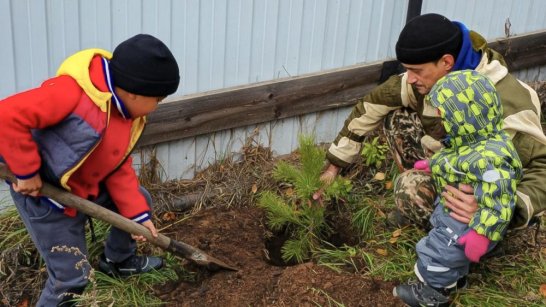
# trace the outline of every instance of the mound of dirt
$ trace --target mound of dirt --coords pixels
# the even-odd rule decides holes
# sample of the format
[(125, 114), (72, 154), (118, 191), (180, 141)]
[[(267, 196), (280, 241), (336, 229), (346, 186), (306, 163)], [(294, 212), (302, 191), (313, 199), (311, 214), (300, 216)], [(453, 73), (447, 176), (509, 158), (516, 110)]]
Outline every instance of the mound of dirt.
[(183, 241), (199, 248), (211, 255), (239, 268), (238, 272), (224, 271), (211, 273), (190, 265), (190, 270), (197, 272), (196, 281), (191, 283), (185, 282), (169, 285), (156, 289), (157, 294), (170, 306), (323, 306), (343, 304), (345, 306), (404, 306), (392, 296), (393, 283), (370, 279), (357, 274), (339, 273), (325, 267), (310, 262), (293, 266), (282, 267), (271, 265), (268, 261), (264, 235), (266, 231), (262, 223), (263, 213), (257, 208), (226, 208), (218, 207), (201, 211), (190, 218), (170, 229), (168, 235), (177, 240)]

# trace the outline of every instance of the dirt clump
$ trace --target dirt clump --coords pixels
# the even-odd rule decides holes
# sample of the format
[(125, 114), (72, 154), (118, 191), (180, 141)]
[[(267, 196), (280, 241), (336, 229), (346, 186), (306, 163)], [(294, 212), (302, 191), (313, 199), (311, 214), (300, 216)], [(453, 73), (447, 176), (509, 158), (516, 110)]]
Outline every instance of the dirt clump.
[(195, 267), (190, 269), (197, 271), (196, 282), (181, 282), (177, 284), (157, 289), (157, 294), (170, 306), (325, 306), (342, 304), (346, 306), (403, 306), (400, 302), (391, 296), (394, 283), (369, 278), (357, 273), (338, 273), (328, 268), (311, 262), (285, 267), (275, 266), (269, 263), (264, 243), (266, 230), (263, 225), (263, 213), (260, 209), (253, 207), (227, 208), (218, 207), (200, 211), (189, 219), (173, 227), (167, 235), (198, 247), (206, 252), (240, 269), (236, 272), (222, 271), (211, 273)]

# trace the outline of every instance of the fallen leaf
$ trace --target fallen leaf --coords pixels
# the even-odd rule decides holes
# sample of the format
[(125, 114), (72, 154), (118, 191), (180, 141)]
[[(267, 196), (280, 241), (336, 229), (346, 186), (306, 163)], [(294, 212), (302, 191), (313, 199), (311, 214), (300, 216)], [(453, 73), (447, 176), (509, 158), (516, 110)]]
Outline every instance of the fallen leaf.
[(385, 173), (381, 172), (377, 172), (373, 178), (374, 179), (379, 181), (383, 181), (385, 178)]
[(376, 251), (379, 255), (383, 256), (387, 256), (388, 255), (388, 251), (385, 249), (376, 249)]
[(293, 195), (294, 194), (294, 190), (291, 188), (287, 188), (285, 191), (286, 196), (290, 196), (289, 197)]
[(540, 289), (539, 287), (540, 294), (544, 297), (546, 297), (546, 284), (541, 284)]
[(389, 241), (389, 243), (393, 244), (397, 242), (398, 238), (399, 237), (391, 237)]
[(385, 183), (385, 189), (390, 190), (393, 188), (393, 183), (392, 181), (388, 181), (386, 182)]
[(174, 212), (170, 211), (163, 213), (162, 220), (164, 221), (168, 221), (166, 222), (172, 221), (176, 219), (176, 214)]
[(29, 302), (28, 299), (24, 298), (22, 301), (17, 304), (17, 307), (27, 307), (29, 306)]
[(395, 230), (392, 234), (392, 237), (399, 237), (401, 235), (402, 231), (401, 229), (399, 229)]
[(540, 288), (539, 289), (540, 294), (544, 297), (546, 297), (546, 284), (541, 284)]
[(258, 188), (256, 183), (255, 182), (252, 186), (251, 191), (254, 195), (256, 192), (257, 192)]
[(544, 248), (541, 248), (541, 253), (546, 255), (546, 248), (542, 247)]

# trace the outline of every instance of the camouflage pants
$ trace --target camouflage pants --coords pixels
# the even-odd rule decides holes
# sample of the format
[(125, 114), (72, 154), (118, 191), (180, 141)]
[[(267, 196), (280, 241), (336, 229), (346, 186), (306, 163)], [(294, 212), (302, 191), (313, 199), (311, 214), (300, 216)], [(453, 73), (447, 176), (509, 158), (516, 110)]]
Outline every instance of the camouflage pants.
[(434, 209), (434, 201), (436, 197), (436, 193), (432, 179), (430, 175), (424, 172), (413, 169), (413, 165), (415, 161), (428, 158), (431, 154), (428, 150), (424, 149), (421, 144), (421, 139), (424, 135), (423, 127), (417, 113), (408, 109), (399, 109), (388, 114), (384, 123), (384, 131), (393, 157), (400, 171), (400, 175), (394, 180), (394, 195), (395, 203), (397, 208), (398, 224), (405, 224), (410, 223), (426, 229), (430, 228), (429, 218)]

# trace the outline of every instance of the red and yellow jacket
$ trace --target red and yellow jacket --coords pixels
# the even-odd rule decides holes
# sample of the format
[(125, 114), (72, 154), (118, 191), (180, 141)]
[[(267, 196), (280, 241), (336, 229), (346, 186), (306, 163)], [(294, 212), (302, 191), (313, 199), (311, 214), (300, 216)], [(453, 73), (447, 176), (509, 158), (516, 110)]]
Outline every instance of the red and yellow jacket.
[(83, 198), (92, 198), (97, 196), (100, 184), (104, 184), (122, 216), (141, 222), (150, 218), (149, 208), (144, 197), (139, 191), (139, 185), (130, 154), (142, 132), (146, 121), (145, 117), (126, 120), (113, 105), (112, 100), (113, 95), (108, 86), (109, 77), (108, 62), (112, 55), (107, 51), (99, 49), (88, 49), (79, 52), (66, 59), (59, 68), (56, 77), (46, 80), (40, 87), (8, 97), (0, 102), (0, 153), (12, 172), (20, 179), (30, 178), (38, 173), (47, 174), (47, 180)]

